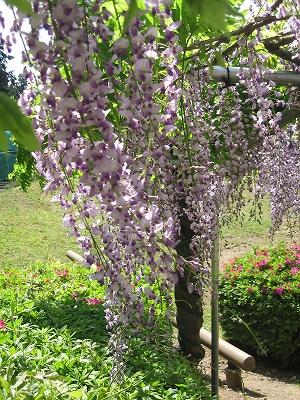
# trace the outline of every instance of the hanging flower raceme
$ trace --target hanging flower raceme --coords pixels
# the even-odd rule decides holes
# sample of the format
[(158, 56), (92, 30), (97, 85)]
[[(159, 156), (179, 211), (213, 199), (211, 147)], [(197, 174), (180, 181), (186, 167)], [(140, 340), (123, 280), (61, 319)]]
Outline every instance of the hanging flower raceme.
[[(117, 1), (79, 5), (75, 0), (33, 1), (35, 15), (30, 18), (31, 32), (26, 34), (29, 52), (26, 56), (35, 67), (34, 71), (24, 70), (25, 77), (38, 83), (23, 94), (20, 103), (32, 120), (42, 151), (35, 154), (38, 171), (46, 181), (45, 192), (59, 191), (52, 200), (60, 203), (64, 211), (63, 224), (76, 239), (83, 253), (85, 267), (94, 264), (103, 266), (90, 277), (107, 285), (105, 299), (107, 326), (111, 331), (115, 357), (126, 347), (123, 335), (128, 326), (150, 326), (163, 299), (171, 305), (171, 288), (184, 273), (183, 263), (197, 278), (192, 282), (187, 281), (188, 292), (202, 295), (218, 223), (225, 223), (231, 215), (238, 215), (244, 203), (243, 191), (255, 183), (257, 199), (264, 193), (272, 193), (272, 214), (275, 228), (279, 226), (286, 210), (299, 211), (298, 128), (288, 128), (295, 146), (286, 141), (286, 132), (279, 125), (282, 114), (275, 108), (287, 104), (273, 82), (264, 80), (266, 56), (257, 54), (257, 48), (264, 40), (260, 28), (251, 35), (247, 32), (238, 36), (236, 48), (229, 61), (240, 65), (239, 84), (213, 84), (210, 77), (210, 69), (192, 52), (187, 65), (179, 36), (181, 22), (173, 20), (169, 1), (145, 2), (145, 7), (129, 23), (123, 24), (124, 9)], [(178, 256), (183, 217), (187, 218), (192, 238), (188, 245), (191, 256), (187, 259)], [(290, 205), (282, 208), (275, 205), (287, 195), (285, 188), (292, 184), (295, 188)], [(285, 23), (295, 37), (293, 47), (299, 42), (298, 21), (296, 16)], [(283, 19), (287, 6), (282, 4), (278, 12)], [(208, 60), (214, 60), (216, 51), (210, 49)], [(245, 78), (243, 67), (248, 67), (249, 77)], [(42, 39), (42, 31), (47, 31), (46, 39)], [(167, 317), (171, 316), (171, 308), (167, 307)]]
[[(38, 1), (34, 3), (36, 15), (29, 20), (33, 31), (27, 34), (30, 58), (39, 74), (39, 86), (33, 91), (25, 92), (20, 102), (33, 116), (37, 134), (44, 151), (35, 154), (38, 172), (46, 179), (45, 193), (61, 190), (53, 199), (61, 204), (65, 212), (63, 224), (76, 239), (83, 252), (85, 266), (100, 262), (104, 269), (92, 275), (91, 279), (107, 284), (105, 303), (108, 328), (114, 331), (114, 337), (120, 338), (120, 325), (123, 329), (128, 323), (141, 324), (144, 318), (145, 300), (150, 302), (148, 325), (162, 299), (151, 288), (156, 281), (160, 280), (159, 289), (166, 301), (171, 302), (171, 288), (177, 279), (174, 250), (178, 233), (176, 195), (171, 184), (174, 167), (171, 149), (174, 140), (167, 135), (176, 130), (178, 104), (181, 94), (178, 78), (180, 73), (176, 66), (181, 49), (175, 31), (180, 24), (165, 22), (170, 16), (168, 7), (160, 6), (151, 7), (145, 11), (153, 14), (160, 23), (159, 27), (144, 28), (140, 15), (134, 19), (123, 36), (116, 38), (108, 27), (111, 20), (119, 17), (96, 5), (89, 12), (72, 0), (61, 0), (54, 3)], [(163, 35), (170, 43), (169, 47), (158, 48), (157, 35)], [(47, 44), (41, 40), (39, 33), (45, 26), (49, 35)], [(155, 75), (153, 65), (160, 66)], [(145, 284), (141, 286), (136, 285), (143, 280)]]

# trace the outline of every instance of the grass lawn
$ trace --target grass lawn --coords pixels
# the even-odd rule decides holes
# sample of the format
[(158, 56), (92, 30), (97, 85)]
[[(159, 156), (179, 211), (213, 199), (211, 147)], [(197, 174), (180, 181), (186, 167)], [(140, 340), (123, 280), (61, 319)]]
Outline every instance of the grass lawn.
[(269, 246), (274, 243), (284, 242), (287, 246), (294, 241), (299, 241), (300, 239), (299, 221), (294, 220), (291, 228), (289, 227), (285, 219), (279, 231), (275, 233), (274, 237), (269, 237), (269, 231), (271, 226), (270, 211), (270, 205), (268, 201), (264, 200), (262, 204), (262, 214), (260, 219), (250, 218), (251, 212), (253, 210), (252, 201), (252, 195), (246, 192), (245, 197), (245, 202), (246, 204), (243, 210), (244, 217), (241, 225), (241, 219), (237, 222), (233, 221), (222, 229), (221, 249), (223, 254), (221, 254), (222, 261), (228, 261), (229, 257), (244, 254), (249, 251), (254, 247)]
[(66, 258), (65, 254), (68, 249), (78, 251), (78, 247), (74, 237), (68, 237), (66, 229), (62, 227), (62, 208), (56, 203), (50, 203), (51, 196), (46, 196), (41, 191), (37, 183), (34, 183), (27, 193), (22, 192), (19, 188), (13, 187), (4, 190), (0, 190), (0, 245), (2, 257), (0, 264), (7, 266), (25, 266), (38, 261), (47, 262), (49, 257), (55, 258), (65, 262)]
[[(49, 258), (54, 258), (63, 262), (67, 261), (65, 254), (68, 249), (78, 252), (78, 247), (74, 237), (68, 237), (66, 229), (62, 227), (62, 210), (59, 204), (50, 202), (51, 196), (44, 196), (36, 182), (27, 193), (22, 192), (19, 188), (13, 187), (0, 191), (0, 242), (2, 258), (0, 265), (13, 266), (22, 266), (39, 261), (46, 262)], [(269, 246), (272, 241), (269, 237), (270, 220), (269, 216), (270, 212), (268, 202), (263, 202), (263, 215), (260, 222), (249, 218), (251, 207), (249, 202), (244, 209), (245, 218), (242, 227), (239, 223), (233, 222), (222, 229), (222, 237), (221, 244), (224, 260), (228, 259), (227, 255), (238, 255), (246, 252), (254, 246)], [(272, 240), (276, 242), (283, 241), (288, 244), (295, 240), (300, 240), (300, 233), (297, 225), (294, 229), (292, 238), (286, 223)], [(250, 201), (252, 196), (246, 195), (246, 201)]]

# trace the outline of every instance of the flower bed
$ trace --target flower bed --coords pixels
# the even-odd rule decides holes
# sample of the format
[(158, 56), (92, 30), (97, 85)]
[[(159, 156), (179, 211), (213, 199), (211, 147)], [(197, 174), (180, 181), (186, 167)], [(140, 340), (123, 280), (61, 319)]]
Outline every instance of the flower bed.
[(300, 361), (300, 246), (294, 242), (290, 248), (286, 248), (283, 244), (266, 249), (255, 249), (251, 252), (241, 257), (235, 259), (223, 266), (220, 281), (220, 298), (221, 326), (227, 338), (237, 342), (241, 347), (246, 346), (254, 349), (259, 353), (263, 354), (280, 363), (284, 367)]

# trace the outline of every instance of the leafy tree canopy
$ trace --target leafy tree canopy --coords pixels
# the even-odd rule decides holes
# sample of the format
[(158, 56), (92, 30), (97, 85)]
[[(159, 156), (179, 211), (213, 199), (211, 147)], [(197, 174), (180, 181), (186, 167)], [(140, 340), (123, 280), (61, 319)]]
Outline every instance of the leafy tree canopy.
[(17, 101), (22, 93), (25, 89), (27, 85), (27, 81), (23, 77), (21, 73), (17, 78), (12, 71), (7, 71), (7, 61), (13, 59), (12, 56), (5, 54), (3, 46), (0, 46), (0, 91), (5, 93)]
[(37, 141), (33, 134), (31, 124), (27, 118), (22, 113), (19, 108), (15, 103), (19, 98), (21, 94), (27, 86), (27, 82), (21, 74), (17, 78), (12, 71), (7, 71), (7, 61), (13, 58), (12, 56), (5, 54), (3, 45), (5, 40), (1, 39), (0, 44), (0, 107), (1, 115), (6, 117), (1, 119), (0, 124), (0, 149), (6, 151), (8, 147), (8, 140), (4, 131), (11, 131), (15, 138), (22, 144), (24, 144), (31, 150), (37, 149)]

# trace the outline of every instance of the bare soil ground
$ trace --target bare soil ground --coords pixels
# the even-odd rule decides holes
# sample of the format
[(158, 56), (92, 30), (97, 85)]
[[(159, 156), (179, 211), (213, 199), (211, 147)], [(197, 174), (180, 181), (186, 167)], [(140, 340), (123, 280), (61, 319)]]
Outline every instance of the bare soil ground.
[[(256, 359), (256, 365), (254, 370), (250, 372), (241, 371), (241, 388), (230, 388), (227, 386), (226, 377), (227, 359), (219, 358), (219, 400), (225, 400), (257, 399), (266, 400), (300, 400), (300, 367), (296, 370), (281, 370), (279, 366), (266, 364), (266, 363)], [(238, 244), (229, 244), (223, 248), (221, 255), (221, 264), (236, 256), (243, 254), (251, 250), (251, 246), (260, 244), (258, 239), (257, 243), (250, 245), (244, 241)], [(201, 372), (211, 381), (211, 353), (209, 349), (205, 348), (206, 353), (205, 358), (201, 361), (200, 368)]]
[[(256, 399), (267, 400), (300, 400), (300, 370), (294, 371), (281, 370), (269, 365), (263, 364), (258, 361), (255, 369), (251, 372), (242, 371), (241, 376), (242, 388), (228, 388), (226, 381), (226, 375), (225, 371), (227, 367), (227, 360), (220, 358), (219, 363), (219, 400), (226, 400)], [(202, 361), (200, 367), (203, 374), (210, 380), (211, 378), (211, 354), (209, 349), (206, 349), (206, 356)]]

